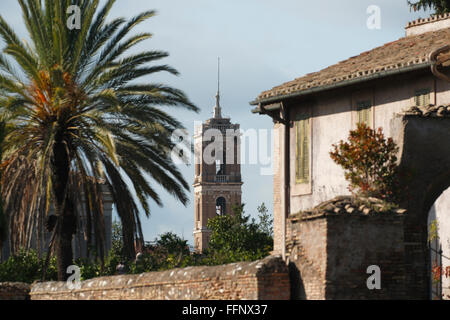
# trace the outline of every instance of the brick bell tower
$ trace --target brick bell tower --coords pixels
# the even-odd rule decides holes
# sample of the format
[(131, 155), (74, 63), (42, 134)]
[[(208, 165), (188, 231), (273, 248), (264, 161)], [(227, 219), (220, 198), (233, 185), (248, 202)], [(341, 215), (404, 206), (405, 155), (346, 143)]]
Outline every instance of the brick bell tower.
[(195, 128), (194, 142), (195, 144), (195, 178), (194, 182), (195, 212), (194, 243), (195, 252), (202, 252), (207, 248), (211, 233), (207, 226), (208, 220), (219, 215), (231, 214), (233, 205), (241, 205), (241, 187), (243, 183), (241, 179), (240, 160), (240, 141), (239, 124), (232, 124), (229, 118), (222, 117), (220, 102), (219, 84), (216, 96), (216, 104), (214, 107), (214, 116)]

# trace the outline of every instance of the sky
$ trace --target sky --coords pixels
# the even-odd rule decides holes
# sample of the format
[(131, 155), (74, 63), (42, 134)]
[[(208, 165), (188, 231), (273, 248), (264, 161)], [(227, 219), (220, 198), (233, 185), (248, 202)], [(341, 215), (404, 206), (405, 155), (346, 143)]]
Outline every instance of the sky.
[[(111, 18), (119, 16), (129, 18), (141, 12), (153, 9), (157, 11), (157, 15), (136, 28), (135, 32), (151, 32), (153, 37), (137, 46), (136, 50), (160, 50), (169, 52), (170, 56), (160, 61), (180, 71), (180, 76), (161, 74), (154, 78), (145, 80), (164, 83), (184, 91), (193, 103), (201, 109), (199, 114), (172, 108), (169, 112), (182, 122), (192, 135), (195, 123), (211, 118), (217, 89), (217, 57), (221, 58), (220, 84), (222, 112), (235, 123), (239, 123), (243, 131), (251, 129), (272, 129), (273, 123), (269, 117), (252, 114), (249, 103), (265, 90), (336, 63), (404, 36), (404, 28), (408, 21), (429, 16), (428, 12), (411, 12), (405, 0), (317, 0), (313, 1), (291, 0), (127, 0), (117, 0), (111, 14)], [(160, 193), (164, 208), (151, 203), (152, 216), (142, 221), (145, 239), (152, 240), (160, 234), (169, 231), (175, 232), (193, 245), (194, 211), (194, 201), (192, 187), (189, 193), (191, 202), (185, 207), (161, 189), (156, 188)], [(273, 207), (273, 176), (267, 173), (268, 164), (242, 164), (242, 198), (246, 213), (256, 217), (258, 207), (263, 201), (272, 213)], [(23, 23), (19, 6), (16, 0), (1, 0), (0, 13), (21, 37), (26, 38), (26, 30)], [(374, 6), (379, 7), (379, 28), (369, 28), (367, 24), (375, 12), (368, 10)], [(179, 165), (187, 182), (192, 183), (194, 178), (194, 166)], [(271, 140), (262, 138), (260, 144), (268, 149), (268, 157), (272, 157)], [(246, 163), (250, 159), (241, 159)]]

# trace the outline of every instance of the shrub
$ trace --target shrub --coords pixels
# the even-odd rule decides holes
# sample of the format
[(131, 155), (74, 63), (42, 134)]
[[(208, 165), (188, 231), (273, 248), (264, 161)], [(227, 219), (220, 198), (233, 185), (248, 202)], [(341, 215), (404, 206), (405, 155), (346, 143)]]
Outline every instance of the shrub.
[(345, 170), (345, 179), (350, 182), (349, 190), (353, 193), (362, 196), (370, 196), (375, 197), (389, 201), (394, 201), (398, 200), (398, 190), (399, 176), (397, 164), (397, 156), (398, 148), (391, 138), (386, 139), (380, 127), (377, 131), (370, 129), (366, 124), (358, 124), (357, 129), (350, 132), (348, 142), (340, 141), (337, 145), (333, 145), (334, 150), (330, 152), (331, 158)]
[(175, 255), (180, 254), (185, 255), (189, 255), (190, 251), (186, 240), (182, 239), (174, 233), (170, 232), (167, 232), (159, 236), (161, 238), (155, 240), (156, 246), (170, 254), (174, 254)]
[(263, 258), (268, 255), (273, 248), (273, 239), (271, 235), (271, 221), (267, 214), (267, 209), (263, 205), (259, 207), (260, 212), (259, 219), (259, 223), (244, 214), (244, 205), (233, 207), (233, 215), (218, 216), (208, 221), (207, 227), (212, 231), (208, 250), (205, 251), (204, 263), (210, 265), (215, 265), (243, 261), (251, 261)]
[[(80, 268), (81, 281), (96, 277), (113, 275), (117, 274), (116, 267), (122, 262), (125, 266), (125, 272), (131, 274), (180, 268), (191, 266), (214, 265), (243, 261), (253, 261), (267, 256), (273, 247), (273, 220), (264, 204), (258, 207), (259, 216), (257, 221), (244, 214), (244, 205), (233, 207), (233, 215), (219, 216), (209, 221), (208, 226), (212, 231), (210, 247), (204, 254), (191, 253), (187, 241), (181, 238), (174, 233), (168, 232), (161, 235), (151, 244), (145, 244), (142, 257), (137, 261), (127, 261), (124, 257), (120, 223), (115, 221), (113, 225), (112, 246), (102, 268), (99, 260), (87, 259), (78, 259), (73, 263)], [(0, 282), (22, 282), (31, 283), (36, 280), (40, 280), (42, 275), (42, 269), (45, 262), (45, 257), (39, 259), (36, 251), (32, 250), (27, 251), (21, 250), (18, 255), (12, 256), (6, 261), (0, 265)], [(56, 258), (52, 257), (47, 272), (46, 280), (57, 280)]]
[[(41, 280), (43, 268), (45, 261), (45, 256), (41, 258), (38, 257), (37, 251), (33, 250), (27, 250), (22, 249), (15, 255), (11, 255), (7, 260), (0, 264), (0, 282), (18, 282), (31, 283), (37, 280)], [(46, 275), (46, 280), (57, 280), (57, 275), (56, 258), (52, 257), (50, 260)]]

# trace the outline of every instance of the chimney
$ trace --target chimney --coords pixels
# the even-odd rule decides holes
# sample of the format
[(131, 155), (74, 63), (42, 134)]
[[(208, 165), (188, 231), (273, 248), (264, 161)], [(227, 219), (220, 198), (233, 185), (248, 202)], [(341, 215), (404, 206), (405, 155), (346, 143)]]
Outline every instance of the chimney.
[(442, 15), (434, 15), (428, 18), (420, 18), (409, 23), (405, 28), (407, 37), (421, 34), (446, 28), (450, 28), (450, 12)]

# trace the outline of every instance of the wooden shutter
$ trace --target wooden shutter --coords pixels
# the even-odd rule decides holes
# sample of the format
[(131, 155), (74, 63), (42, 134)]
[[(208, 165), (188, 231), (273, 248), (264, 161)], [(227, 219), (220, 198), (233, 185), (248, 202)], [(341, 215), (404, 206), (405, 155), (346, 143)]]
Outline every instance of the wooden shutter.
[(416, 106), (428, 106), (430, 103), (430, 90), (428, 89), (421, 89), (415, 91), (415, 102)]
[(358, 123), (364, 123), (369, 126), (370, 126), (371, 120), (371, 101), (362, 101), (357, 103), (357, 109), (358, 119)]
[(308, 183), (310, 174), (309, 175), (310, 159), (310, 119), (309, 115), (305, 114), (300, 116), (298, 121), (296, 123), (296, 183)]

